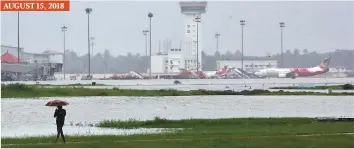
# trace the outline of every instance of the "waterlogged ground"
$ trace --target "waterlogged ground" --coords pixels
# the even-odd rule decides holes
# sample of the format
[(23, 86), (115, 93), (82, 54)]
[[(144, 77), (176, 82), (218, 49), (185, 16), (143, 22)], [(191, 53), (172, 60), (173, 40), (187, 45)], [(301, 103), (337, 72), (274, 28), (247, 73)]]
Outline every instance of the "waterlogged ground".
[[(103, 128), (87, 126), (70, 126), (66, 125), (63, 129), (65, 133), (65, 135), (76, 136), (98, 135), (123, 135), (144, 134), (166, 133), (172, 133), (182, 129), (176, 128), (177, 129), (161, 128), (150, 128), (128, 129), (123, 129)], [(50, 127), (47, 125), (23, 125), (25, 126), (20, 126), (16, 127), (16, 131), (12, 131), (2, 130), (1, 138), (11, 138), (35, 136), (53, 136), (57, 135), (56, 132), (56, 128), (54, 124)], [(1, 128), (4, 129), (15, 129), (13, 128)]]
[[(159, 117), (170, 119), (203, 118), (219, 118), (242, 117), (354, 117), (354, 101), (351, 96), (272, 96), (180, 96), (178, 97), (83, 97), (55, 98), (65, 100), (69, 102), (69, 106), (63, 107), (67, 110), (66, 125), (63, 129), (69, 134), (88, 134), (89, 131), (92, 134), (122, 134), (121, 132), (128, 134), (132, 131), (143, 133), (159, 132), (161, 130), (116, 130), (112, 131), (107, 129), (103, 130), (96, 128), (88, 127), (88, 124), (94, 124), (102, 120), (109, 119), (115, 119), (126, 120), (130, 118), (144, 120)], [(2, 98), (1, 102), (2, 106), (1, 117), (2, 137), (21, 136), (27, 135), (27, 136), (51, 134), (56, 131), (55, 124), (55, 120), (53, 117), (54, 107), (48, 107), (44, 106), (47, 102), (53, 98), (19, 99), (12, 99)], [(77, 124), (83, 125), (81, 127), (75, 126)]]
[[(208, 85), (158, 85), (160, 86), (154, 85), (126, 85), (104, 86), (80, 86), (81, 88), (100, 89), (111, 89), (115, 88), (124, 89), (130, 89), (149, 90), (170, 89), (180, 90), (183, 91), (187, 91), (200, 89), (209, 90), (217, 90), (221, 91), (226, 90), (240, 91), (247, 90), (261, 89), (265, 90), (267, 89), (270, 91), (274, 91), (276, 92), (282, 90), (288, 92), (311, 92), (326, 93), (329, 91), (326, 89), (315, 89), (317, 90), (311, 89), (269, 89), (269, 87), (279, 87), (279, 85), (263, 85), (259, 84), (251, 85), (226, 85), (214, 84), (210, 84)], [(354, 93), (354, 90), (332, 90), (333, 93)], [(44, 86), (42, 87), (51, 88), (55, 88), (59, 86)], [(62, 86), (60, 87), (73, 88), (78, 86)], [(287, 85), (282, 85), (287, 88)]]
[[(298, 78), (294, 79), (286, 78), (270, 78), (268, 79), (178, 79), (184, 84), (192, 85), (195, 84), (251, 84), (295, 84), (302, 83), (329, 84), (337, 84), (354, 83), (354, 78)], [(134, 85), (138, 84), (145, 85), (169, 85), (173, 84), (174, 79), (152, 79), (151, 80), (67, 80), (45, 81), (38, 81), (39, 83), (44, 84), (62, 85), (69, 84), (79, 83), (84, 84), (89, 84), (93, 81), (97, 82), (98, 84), (115, 85)], [(37, 83), (34, 81), (25, 81), (19, 83), (33, 84)], [(12, 83), (10, 82), (2, 82), (5, 83)], [(16, 82), (18, 81), (13, 81)]]
[[(238, 90), (253, 89), (267, 89), (270, 87), (282, 87), (302, 85), (308, 86), (317, 85), (339, 85), (348, 83), (353, 84), (354, 82), (354, 78), (298, 78), (294, 79), (284, 78), (272, 78), (268, 79), (182, 79), (178, 80), (183, 84), (175, 85), (173, 84), (174, 80), (172, 79), (163, 79), (141, 80), (68, 80), (46, 81), (37, 81), (41, 84), (62, 85), (81, 83), (82, 84), (91, 84), (91, 82), (95, 82), (98, 84), (112, 85), (110, 87), (104, 86), (96, 86), (93, 88), (110, 88), (117, 87), (123, 89), (142, 89), (146, 90), (165, 89), (190, 90), (202, 89), (209, 90), (223, 90), (228, 89), (238, 91)], [(18, 83), (35, 84), (38, 82), (32, 81), (27, 81), (23, 82), (19, 82)], [(2, 82), (5, 83), (17, 83), (17, 82)]]

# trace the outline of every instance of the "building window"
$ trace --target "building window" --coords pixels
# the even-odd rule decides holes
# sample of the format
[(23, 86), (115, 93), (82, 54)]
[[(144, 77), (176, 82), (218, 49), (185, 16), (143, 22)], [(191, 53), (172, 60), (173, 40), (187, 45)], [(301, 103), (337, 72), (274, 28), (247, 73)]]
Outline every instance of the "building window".
[(190, 33), (190, 30), (187, 30), (187, 33)]
[(168, 60), (165, 60), (165, 63), (168, 63)]
[(187, 28), (190, 28), (190, 25), (187, 25)]

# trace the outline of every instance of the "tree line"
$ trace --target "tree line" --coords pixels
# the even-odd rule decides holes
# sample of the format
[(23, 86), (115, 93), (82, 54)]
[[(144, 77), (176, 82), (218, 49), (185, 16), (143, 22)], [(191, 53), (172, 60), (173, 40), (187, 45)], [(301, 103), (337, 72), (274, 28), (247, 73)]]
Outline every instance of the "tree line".
[[(310, 52), (306, 49), (301, 50), (297, 49), (292, 50), (288, 49), (283, 54), (284, 58), (283, 67), (306, 67), (317, 66), (322, 60), (328, 56), (332, 56), (331, 57), (330, 67), (341, 67), (353, 70), (354, 68), (354, 50), (338, 49), (332, 52), (322, 53), (318, 53), (315, 51)], [(140, 55), (139, 53), (133, 54), (129, 52), (125, 55), (120, 55), (116, 56), (112, 55), (108, 49), (105, 49), (103, 53), (97, 53), (91, 57), (91, 73), (126, 73), (130, 71), (142, 72), (146, 72), (147, 68), (149, 68), (149, 57)], [(217, 69), (216, 61), (221, 60), (241, 60), (242, 53), (238, 50), (235, 52), (228, 51), (224, 53), (215, 52), (214, 54), (210, 54), (202, 53), (202, 63), (204, 71), (213, 71)], [(66, 50), (66, 73), (88, 73), (88, 54), (78, 56), (76, 52), (71, 50)], [(244, 56), (244, 60), (277, 60), (279, 65), (281, 57), (279, 53), (275, 54), (262, 56)]]

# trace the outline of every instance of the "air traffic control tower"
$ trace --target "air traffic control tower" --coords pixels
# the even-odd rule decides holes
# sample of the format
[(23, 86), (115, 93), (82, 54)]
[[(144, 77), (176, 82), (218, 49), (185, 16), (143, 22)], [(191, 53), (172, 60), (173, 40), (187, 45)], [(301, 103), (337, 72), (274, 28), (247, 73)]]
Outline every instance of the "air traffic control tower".
[(189, 1), (187, 2), (180, 2), (181, 13), (185, 15), (184, 20), (185, 23), (184, 28), (184, 38), (183, 47), (184, 59), (188, 62), (184, 65), (188, 65), (193, 67), (196, 68), (197, 50), (197, 22), (195, 22), (195, 17), (199, 17), (201, 18), (199, 23), (198, 24), (198, 52), (199, 66), (199, 70), (202, 70), (202, 44), (201, 40), (202, 27), (202, 14), (206, 13), (207, 2), (200, 2), (202, 1), (194, 2)]

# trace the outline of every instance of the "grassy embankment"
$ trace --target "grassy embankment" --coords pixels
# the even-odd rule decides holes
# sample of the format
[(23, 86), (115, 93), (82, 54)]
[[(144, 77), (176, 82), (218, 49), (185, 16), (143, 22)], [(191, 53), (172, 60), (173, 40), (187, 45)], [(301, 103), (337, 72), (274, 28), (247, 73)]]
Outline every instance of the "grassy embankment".
[(291, 86), (287, 87), (272, 87), (269, 89), (304, 89), (319, 90), (327, 89), (338, 90), (354, 90), (354, 85), (350, 84), (346, 84), (342, 85), (336, 85), (326, 86), (322, 86), (306, 87)]
[(336, 148), (341, 147), (354, 148), (353, 134), (342, 134), (345, 133), (353, 133), (353, 122), (317, 122), (308, 118), (249, 118), (227, 119), (201, 119), (179, 120), (170, 120), (155, 118), (155, 120), (145, 121), (114, 121), (110, 120), (101, 122), (98, 127), (121, 128), (187, 128), (174, 133), (154, 134), (146, 134), (123, 136), (67, 136), (68, 144), (54, 143), (55, 137), (39, 137), (17, 138), (1, 138), (2, 143), (1, 147), (14, 147), (18, 148), (27, 147), (68, 147), (72, 148), (79, 147), (83, 148), (100, 147), (108, 148), (111, 147), (144, 147), (149, 148), (166, 147), (193, 147), (204, 148), (211, 147), (215, 148), (228, 147), (254, 147), (258, 148), (263, 147), (280, 147), (285, 148), (289, 147), (294, 148), (309, 147)]
[(205, 95), (322, 95), (341, 96), (346, 95), (353, 96), (354, 93), (333, 93), (329, 94), (325, 93), (307, 92), (287, 92), (281, 91), (273, 92), (266, 90), (252, 90), (250, 91), (246, 90), (238, 92), (238, 91), (227, 90), (223, 91), (194, 90), (190, 91), (166, 90), (144, 90), (122, 89), (115, 88), (111, 89), (100, 89), (78, 88), (59, 88), (61, 87), (53, 88), (44, 88), (37, 86), (30, 86), (22, 84), (10, 84), (6, 85), (2, 84), (1, 89), (1, 98), (19, 98), (42, 97), (57, 97), (80, 96), (182, 96)]

